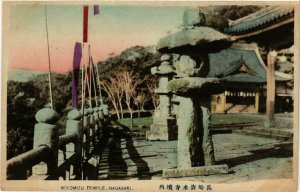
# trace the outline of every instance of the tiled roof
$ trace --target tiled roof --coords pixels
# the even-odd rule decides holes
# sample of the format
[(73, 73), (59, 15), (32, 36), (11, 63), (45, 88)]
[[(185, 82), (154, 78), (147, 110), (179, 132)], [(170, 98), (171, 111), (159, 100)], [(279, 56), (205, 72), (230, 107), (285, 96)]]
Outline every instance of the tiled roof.
[[(207, 77), (217, 77), (224, 80), (232, 82), (241, 82), (262, 83), (266, 83), (266, 68), (258, 52), (257, 47), (248, 47), (243, 45), (243, 48), (236, 46), (232, 46), (231, 48), (225, 49), (217, 53), (213, 53), (209, 54), (210, 67), (210, 71)], [(251, 73), (243, 72), (239, 71), (239, 69), (243, 64), (248, 68)], [(285, 81), (289, 80), (278, 76), (276, 76), (276, 81)]]
[(287, 19), (292, 18), (294, 15), (294, 11), (293, 7), (267, 7), (247, 16), (232, 22), (230, 26), (224, 30), (226, 33), (234, 35), (238, 35), (243, 34), (264, 28), (280, 22)]

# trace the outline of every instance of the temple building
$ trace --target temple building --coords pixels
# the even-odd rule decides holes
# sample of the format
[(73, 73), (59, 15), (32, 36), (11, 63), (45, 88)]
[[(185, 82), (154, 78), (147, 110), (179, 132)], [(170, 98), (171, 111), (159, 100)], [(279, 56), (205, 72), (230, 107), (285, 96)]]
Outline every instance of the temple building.
[[(218, 53), (208, 55), (211, 63), (208, 77), (217, 77), (222, 80), (224, 92), (220, 94), (212, 96), (212, 112), (217, 113), (235, 113), (244, 112), (257, 113), (265, 110), (266, 84), (267, 79), (266, 76), (266, 66), (259, 53), (258, 48), (255, 44), (234, 44), (229, 48)], [(290, 79), (280, 76), (277, 74), (275, 78), (277, 87), (281, 88), (276, 90), (276, 94), (279, 95), (283, 92), (288, 92), (289, 90), (287, 83)]]
[(212, 96), (212, 101), (211, 105), (213, 113), (238, 113), (242, 112), (257, 113), (266, 111), (267, 79), (267, 67), (268, 65), (262, 50), (267, 52), (275, 50), (277, 53), (277, 58), (275, 66), (275, 112), (289, 112), (293, 110), (293, 51), (292, 47), (294, 43), (294, 11), (292, 7), (272, 7), (264, 8), (252, 14), (234, 21), (231, 21), (229, 27), (224, 31), (231, 36), (232, 41), (236, 42), (229, 48), (218, 53), (208, 55), (211, 63), (209, 77), (219, 77), (223, 82), (224, 93)]

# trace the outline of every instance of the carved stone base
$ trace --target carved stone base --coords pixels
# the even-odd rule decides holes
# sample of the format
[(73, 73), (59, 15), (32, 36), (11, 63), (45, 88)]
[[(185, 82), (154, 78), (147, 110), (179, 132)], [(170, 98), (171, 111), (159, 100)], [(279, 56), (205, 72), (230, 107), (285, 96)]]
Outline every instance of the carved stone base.
[(228, 172), (228, 167), (225, 163), (221, 165), (204, 166), (198, 167), (187, 167), (171, 168), (167, 168), (163, 169), (163, 177), (166, 178), (186, 177), (197, 176), (204, 176), (218, 174), (227, 174)]
[(178, 130), (175, 118), (168, 118), (164, 119), (160, 118), (155, 118), (154, 121), (153, 125), (151, 125), (151, 130), (146, 132), (146, 139), (149, 140), (167, 140), (165, 141), (173, 140), (177, 140)]

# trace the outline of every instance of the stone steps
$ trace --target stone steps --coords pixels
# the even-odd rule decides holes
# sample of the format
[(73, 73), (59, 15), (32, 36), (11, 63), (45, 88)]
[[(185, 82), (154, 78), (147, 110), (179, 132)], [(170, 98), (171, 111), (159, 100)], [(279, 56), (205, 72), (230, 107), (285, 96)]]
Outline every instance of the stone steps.
[(249, 129), (235, 130), (234, 129), (234, 133), (247, 135), (254, 136), (269, 138), (271, 138), (283, 141), (290, 140), (292, 140), (293, 136), (293, 134), (292, 132), (275, 129), (263, 128), (247, 128)]
[(293, 137), (293, 130), (291, 129), (286, 129), (270, 128), (251, 128), (251, 130), (259, 132), (261, 132), (273, 134), (273, 133), (276, 134), (277, 134), (289, 137)]

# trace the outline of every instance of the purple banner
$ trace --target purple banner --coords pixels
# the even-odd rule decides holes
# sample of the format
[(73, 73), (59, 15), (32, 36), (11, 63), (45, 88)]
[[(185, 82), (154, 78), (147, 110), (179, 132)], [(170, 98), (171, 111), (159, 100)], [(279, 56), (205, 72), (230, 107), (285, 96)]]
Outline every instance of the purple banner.
[(96, 15), (100, 13), (99, 9), (99, 5), (94, 5), (94, 15)]
[(72, 106), (77, 108), (78, 106), (78, 81), (80, 69), (80, 65), (82, 56), (82, 50), (81, 43), (77, 42), (76, 42), (74, 50), (73, 64), (73, 68), (72, 85)]

